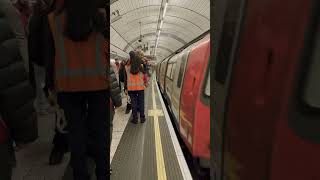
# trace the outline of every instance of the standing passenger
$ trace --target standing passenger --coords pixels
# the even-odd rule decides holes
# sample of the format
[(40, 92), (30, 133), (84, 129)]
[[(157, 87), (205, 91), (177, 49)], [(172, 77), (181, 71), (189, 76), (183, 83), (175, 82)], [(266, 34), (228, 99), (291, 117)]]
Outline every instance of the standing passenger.
[[(109, 108), (109, 82), (106, 71), (109, 66), (109, 58), (107, 58), (108, 48), (103, 35), (107, 21), (98, 6), (98, 1), (70, 0), (63, 1), (57, 1), (55, 10), (48, 15), (49, 22), (54, 41), (55, 57), (54, 63), (50, 67), (54, 69), (54, 88), (58, 93), (58, 103), (64, 111), (65, 116), (68, 122), (69, 142), (71, 153), (71, 164), (75, 180), (90, 180), (87, 164), (87, 151), (90, 149), (96, 165), (96, 174), (97, 180), (106, 180), (109, 175), (109, 158), (108, 138), (110, 130), (110, 125), (107, 121), (110, 115)], [(89, 142), (92, 146), (89, 148), (86, 143)]]
[(128, 92), (125, 84), (126, 80), (126, 70), (125, 68), (126, 66), (129, 62), (129, 60), (125, 60), (127, 61), (124, 61), (123, 68), (123, 72), (122, 70), (123, 74), (124, 78), (123, 76), (123, 81), (124, 93), (126, 94), (127, 100), (127, 104), (125, 114), (131, 113), (129, 112), (132, 110), (131, 99), (129, 95), (128, 96)]
[[(30, 18), (29, 23), (29, 39), (28, 37), (29, 56), (30, 62), (33, 62), (37, 68), (43, 70), (43, 72), (37, 75), (37, 83), (45, 81), (45, 86), (43, 89), (38, 83), (37, 85), (38, 91), (40, 91), (41, 95), (45, 96), (44, 103), (48, 104), (46, 99), (49, 98), (49, 89), (52, 89), (52, 86), (48, 82), (48, 77), (45, 70), (49, 62), (53, 61), (54, 55), (53, 38), (52, 40), (50, 29), (48, 26), (48, 20), (47, 16), (54, 8), (54, 0), (40, 0), (35, 3), (33, 7), (33, 12)], [(52, 150), (50, 154), (49, 163), (51, 165), (56, 165), (61, 163), (63, 159), (65, 154), (68, 150), (67, 134), (60, 132), (56, 127), (55, 134), (53, 140), (53, 146)], [(54, 104), (52, 104), (52, 110), (54, 110)], [(38, 80), (42, 79), (41, 81)]]
[(122, 94), (124, 90), (124, 82), (125, 72), (126, 74), (125, 69), (125, 60), (122, 60), (120, 64), (119, 72), (119, 76), (120, 88)]
[(143, 68), (141, 64), (141, 59), (135, 54), (136, 53), (132, 51), (128, 54), (130, 55), (130, 60), (126, 67), (126, 77), (125, 85), (131, 100), (132, 104), (132, 115), (133, 119), (131, 121), (132, 123), (137, 124), (138, 122), (137, 112), (139, 108), (141, 124), (145, 122), (144, 105), (144, 94), (145, 84), (143, 78)]
[(10, 180), (12, 175), (12, 168), (15, 163), (15, 155), (13, 149), (13, 140), (19, 149), (27, 144), (36, 140), (38, 136), (37, 117), (33, 105), (35, 94), (34, 90), (29, 81), (22, 54), (28, 50), (26, 49), (21, 50), (22, 47), (19, 44), (19, 38), (16, 32), (24, 29), (23, 27), (18, 14), (16, 10), (13, 6), (10, 0), (0, 0), (0, 37), (2, 37), (0, 40), (0, 118), (0, 180)]
[[(109, 148), (111, 148), (112, 137), (113, 125), (113, 120), (115, 113), (115, 108), (117, 108), (121, 106), (122, 104), (121, 93), (118, 82), (115, 76), (117, 76), (116, 75), (113, 68), (110, 68), (110, 72), (111, 90), (110, 89), (111, 97), (111, 101), (110, 106), (111, 111), (110, 122), (110, 137)], [(110, 174), (112, 170), (110, 167)]]

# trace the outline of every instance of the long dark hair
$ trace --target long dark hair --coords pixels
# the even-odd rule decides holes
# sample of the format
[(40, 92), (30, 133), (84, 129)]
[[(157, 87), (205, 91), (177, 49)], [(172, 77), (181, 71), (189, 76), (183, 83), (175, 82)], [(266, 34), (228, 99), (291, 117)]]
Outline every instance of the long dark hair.
[(132, 74), (136, 74), (140, 72), (142, 72), (141, 60), (140, 57), (134, 52), (132, 51), (129, 53), (130, 57), (130, 73)]
[(106, 18), (102, 14), (97, 11), (100, 7), (100, 0), (89, 0), (91, 1), (83, 0), (64, 0), (64, 9), (66, 13), (66, 20), (65, 35), (69, 38), (74, 41), (82, 41), (87, 39), (90, 33), (95, 32), (103, 32), (106, 28)]

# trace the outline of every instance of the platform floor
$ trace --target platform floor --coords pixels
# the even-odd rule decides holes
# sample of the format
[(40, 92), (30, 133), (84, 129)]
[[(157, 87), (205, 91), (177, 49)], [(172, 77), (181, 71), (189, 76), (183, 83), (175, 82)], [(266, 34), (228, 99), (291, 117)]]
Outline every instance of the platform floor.
[(65, 157), (62, 164), (57, 166), (49, 166), (48, 161), (52, 146), (52, 141), (54, 133), (54, 114), (46, 114), (48, 115), (39, 116), (38, 122), (39, 132), (39, 139), (34, 143), (30, 145), (26, 148), (16, 152), (17, 164), (16, 168), (14, 168), (12, 180), (61, 180), (64, 175), (67, 166), (70, 158), (69, 152)]
[[(145, 92), (146, 112), (147, 121), (143, 124), (136, 124), (128, 123), (131, 113), (125, 115), (126, 103), (126, 98), (123, 98), (123, 106), (117, 109), (114, 119), (113, 137), (110, 155), (110, 160), (112, 163), (113, 172), (111, 180), (157, 180), (155, 179), (167, 180), (192, 179), (173, 129), (172, 125), (169, 119), (166, 109), (163, 109), (164, 103), (159, 97), (159, 91), (157, 85), (152, 80), (149, 87)], [(48, 159), (52, 146), (51, 142), (54, 134), (54, 114), (50, 114), (39, 116), (39, 138), (36, 142), (16, 153), (17, 159), (17, 166), (14, 170), (12, 180), (72, 180), (72, 171), (69, 165), (70, 154), (68, 153), (65, 157), (62, 164), (57, 166), (48, 166)], [(93, 173), (94, 163), (90, 162), (91, 173)]]
[(158, 179), (165, 180), (175, 180), (192, 179), (177, 140), (175, 136), (174, 131), (166, 110), (163, 106), (164, 105), (160, 98), (157, 86), (154, 80), (150, 82), (150, 86), (145, 90), (145, 112), (147, 120), (144, 124), (136, 124), (128, 123), (113, 158), (112, 164), (113, 172), (111, 179), (114, 180), (154, 180)]

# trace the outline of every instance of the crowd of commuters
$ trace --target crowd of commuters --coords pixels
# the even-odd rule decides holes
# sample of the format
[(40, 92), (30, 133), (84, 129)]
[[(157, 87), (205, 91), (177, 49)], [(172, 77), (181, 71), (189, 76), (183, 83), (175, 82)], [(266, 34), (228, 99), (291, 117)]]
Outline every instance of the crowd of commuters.
[[(132, 109), (132, 117), (131, 122), (138, 123), (138, 111), (142, 124), (146, 120), (144, 112), (144, 91), (148, 84), (148, 65), (142, 51), (131, 51), (129, 60), (116, 61), (114, 68), (110, 68), (110, 60), (108, 52), (108, 41), (107, 37), (108, 29), (104, 1), (96, 0), (91, 1), (67, 0), (40, 0), (33, 4), (26, 0), (0, 0), (0, 142), (0, 180), (10, 180), (12, 175), (12, 169), (16, 163), (14, 149), (27, 148), (27, 144), (34, 142), (38, 137), (38, 131), (37, 122), (39, 118), (47, 113), (55, 113), (57, 127), (55, 131), (52, 150), (49, 159), (49, 164), (54, 165), (61, 163), (66, 152), (71, 152), (71, 164), (75, 180), (90, 180), (86, 158), (92, 158), (95, 162), (97, 180), (105, 180), (111, 173), (109, 158), (112, 134), (113, 117), (116, 109), (122, 105), (122, 98), (126, 95), (127, 102), (126, 111), (127, 115)], [(67, 125), (63, 127), (59, 126), (60, 120), (65, 120)]]

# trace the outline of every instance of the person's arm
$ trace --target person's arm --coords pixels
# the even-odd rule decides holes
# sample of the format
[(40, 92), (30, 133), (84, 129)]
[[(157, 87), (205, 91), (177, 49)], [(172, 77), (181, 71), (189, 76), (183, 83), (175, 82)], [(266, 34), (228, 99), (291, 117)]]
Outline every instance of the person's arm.
[(114, 106), (116, 107), (120, 107), (122, 105), (121, 94), (121, 93), (118, 82), (116, 78), (116, 75), (113, 68), (111, 66), (110, 69), (110, 74), (111, 86), (110, 84), (111, 88), (111, 98)]
[(49, 90), (53, 90), (55, 89), (54, 80), (54, 66), (55, 48), (54, 41), (47, 16), (46, 15), (43, 19), (43, 32), (42, 38), (44, 49), (43, 48), (44, 59), (46, 70), (46, 85)]
[(35, 5), (35, 9), (33, 13), (30, 18), (29, 23), (28, 45), (29, 58), (30, 62), (32, 62), (40, 66), (43, 66), (44, 64), (43, 48), (45, 48), (42, 43), (42, 39), (47, 37), (42, 37), (43, 31), (43, 26), (44, 26), (43, 22), (44, 18), (43, 19), (44, 14), (40, 12), (40, 1)]
[(127, 90), (127, 74), (125, 69), (124, 74), (124, 90)]

